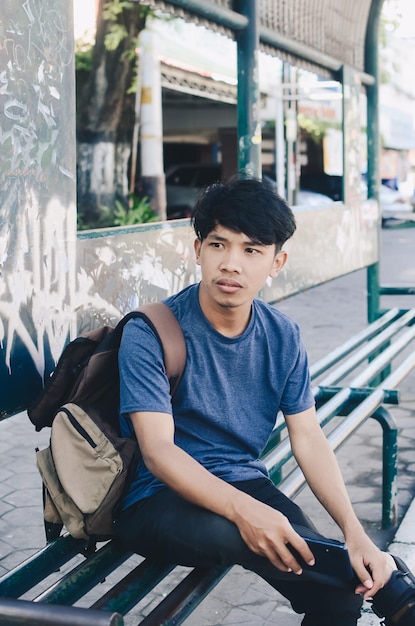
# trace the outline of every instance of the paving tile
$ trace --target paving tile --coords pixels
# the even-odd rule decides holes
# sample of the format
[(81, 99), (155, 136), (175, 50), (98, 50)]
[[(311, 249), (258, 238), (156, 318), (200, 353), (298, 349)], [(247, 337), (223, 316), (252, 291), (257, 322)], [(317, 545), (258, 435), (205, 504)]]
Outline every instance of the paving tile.
[(0, 483), (4, 482), (9, 479), (15, 475), (15, 472), (8, 469), (2, 466), (0, 466)]
[[(30, 515), (30, 506), (27, 510), (27, 515), (24, 515), (24, 511), (17, 511), (13, 510), (5, 515), (10, 517), (6, 520), (9, 525), (9, 531), (1, 535), (3, 541), (15, 547), (17, 550), (22, 549), (39, 549), (45, 546), (45, 535), (43, 526), (36, 524), (37, 519)], [(14, 526), (10, 520), (12, 517), (19, 520), (19, 524), (15, 523)]]
[[(7, 503), (16, 508), (19, 507), (31, 507), (35, 506), (38, 507), (39, 503), (39, 489), (37, 488), (29, 489), (23, 488), (21, 489), (17, 489), (14, 491), (3, 497), (3, 502)], [(37, 510), (36, 515), (41, 514), (41, 510)]]
[(35, 488), (40, 490), (41, 486), (41, 479), (35, 467), (34, 470), (35, 471), (23, 473), (16, 472), (16, 474), (5, 480), (3, 482), (6, 486), (10, 486), (16, 490), (31, 488)]
[(0, 540), (0, 562), (4, 563), (3, 562), (3, 559), (14, 551), (14, 546), (13, 546), (6, 542), (2, 540)]

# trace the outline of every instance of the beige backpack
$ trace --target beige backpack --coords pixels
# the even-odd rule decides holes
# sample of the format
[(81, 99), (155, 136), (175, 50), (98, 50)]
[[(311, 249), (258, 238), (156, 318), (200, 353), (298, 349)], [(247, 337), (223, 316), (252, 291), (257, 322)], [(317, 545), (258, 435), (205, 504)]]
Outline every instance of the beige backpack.
[(118, 411), (119, 399), (118, 351), (124, 325), (131, 318), (140, 317), (150, 325), (161, 343), (172, 396), (177, 387), (185, 367), (186, 349), (182, 331), (172, 311), (163, 303), (149, 303), (126, 315), (114, 328), (103, 326), (78, 337), (66, 346), (51, 377), (40, 396), (27, 412), (37, 431), (46, 426), (51, 426), (50, 446), (43, 450), (37, 450), (37, 465), (43, 481), (44, 511), (46, 537), (49, 542), (59, 536), (64, 525), (74, 538), (106, 539), (113, 535), (113, 516), (135, 472), (140, 456), (137, 440), (120, 436)]

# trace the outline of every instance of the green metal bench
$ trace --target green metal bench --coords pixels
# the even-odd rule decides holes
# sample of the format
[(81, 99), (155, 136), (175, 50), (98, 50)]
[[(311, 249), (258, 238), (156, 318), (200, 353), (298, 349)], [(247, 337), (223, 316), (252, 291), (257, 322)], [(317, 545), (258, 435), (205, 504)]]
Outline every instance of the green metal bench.
[[(181, 579), (177, 582), (177, 565), (146, 559), (129, 565), (130, 554), (115, 539), (91, 549), (86, 542), (65, 535), (51, 543), (0, 579), (0, 623), (4, 626), (15, 624), (35, 625), (98, 626), (124, 624), (123, 616), (134, 609), (161, 581), (173, 581), (171, 591), (143, 618), (137, 617), (137, 624), (148, 626), (181, 624), (228, 572), (230, 568), (192, 569), (183, 578), (183, 570), (179, 568)], [(383, 405), (399, 403), (397, 387), (415, 366), (415, 350), (409, 351), (391, 373), (391, 364), (415, 339), (415, 310), (391, 309), (366, 328), (312, 366), (311, 373), (319, 420), (323, 428), (331, 427), (327, 437), (335, 451), (370, 417), (381, 423), (383, 434), (383, 494), (382, 523), (385, 528), (396, 523), (397, 428), (393, 418)], [(262, 456), (274, 481), (289, 497), (295, 497), (306, 482), (293, 460), (283, 419), (277, 419), (277, 425)], [(118, 580), (87, 608), (74, 607), (92, 588), (96, 591), (107, 576), (118, 571)], [(62, 567), (62, 574), (56, 573)]]

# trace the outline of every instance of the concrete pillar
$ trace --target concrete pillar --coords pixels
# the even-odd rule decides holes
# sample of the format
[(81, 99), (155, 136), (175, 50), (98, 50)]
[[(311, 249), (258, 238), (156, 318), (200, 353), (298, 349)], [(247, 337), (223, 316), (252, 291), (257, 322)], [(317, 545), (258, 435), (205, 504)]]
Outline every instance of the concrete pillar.
[(141, 179), (143, 192), (150, 200), (153, 210), (162, 220), (166, 219), (166, 200), (163, 155), (163, 137), (160, 69), (160, 64), (156, 48), (156, 35), (151, 29), (151, 23), (140, 35), (140, 56), (141, 94), (140, 117), (141, 151)]
[[(0, 416), (17, 411), (41, 389), (43, 380), (61, 352), (69, 334), (74, 331), (76, 230), (75, 96), (73, 13), (72, 0), (58, 3), (54, 0), (33, 0), (29, 3), (2, 0), (2, 31), (0, 47), (0, 66), (2, 70), (0, 101), (1, 138), (0, 153), (0, 381), (1, 396)], [(22, 380), (33, 381), (22, 385)]]

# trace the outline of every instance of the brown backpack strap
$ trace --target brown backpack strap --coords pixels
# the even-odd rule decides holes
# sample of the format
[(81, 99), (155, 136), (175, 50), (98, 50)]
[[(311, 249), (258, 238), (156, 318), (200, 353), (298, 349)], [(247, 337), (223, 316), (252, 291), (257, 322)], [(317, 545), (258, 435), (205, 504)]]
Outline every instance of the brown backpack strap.
[(159, 336), (163, 350), (163, 356), (167, 375), (170, 381), (171, 391), (173, 395), (179, 383), (184, 371), (186, 362), (186, 345), (182, 330), (178, 321), (174, 314), (168, 306), (160, 302), (152, 302), (140, 306), (137, 310), (145, 315), (153, 325)]

